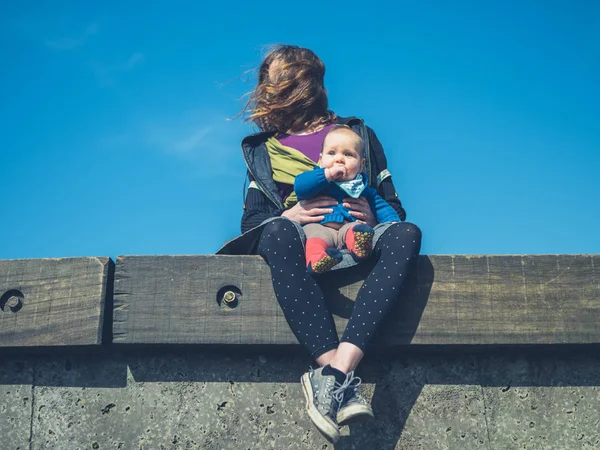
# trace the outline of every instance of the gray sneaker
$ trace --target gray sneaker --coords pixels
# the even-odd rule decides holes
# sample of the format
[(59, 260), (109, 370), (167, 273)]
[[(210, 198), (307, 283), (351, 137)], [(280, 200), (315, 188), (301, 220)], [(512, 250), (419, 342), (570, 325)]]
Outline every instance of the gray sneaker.
[(368, 403), (360, 393), (358, 388), (361, 384), (361, 378), (355, 377), (353, 371), (347, 374), (346, 382), (344, 384), (346, 387), (343, 398), (337, 416), (337, 421), (340, 426), (345, 424), (358, 422), (370, 418), (375, 417), (372, 410)]
[(340, 436), (337, 420), (337, 416), (340, 405), (344, 397), (344, 392), (348, 385), (345, 383), (341, 385), (335, 381), (335, 375), (326, 376), (322, 375), (323, 366), (315, 370), (311, 369), (301, 377), (301, 382), (306, 400), (306, 406), (309, 417), (318, 429), (329, 442), (335, 444)]

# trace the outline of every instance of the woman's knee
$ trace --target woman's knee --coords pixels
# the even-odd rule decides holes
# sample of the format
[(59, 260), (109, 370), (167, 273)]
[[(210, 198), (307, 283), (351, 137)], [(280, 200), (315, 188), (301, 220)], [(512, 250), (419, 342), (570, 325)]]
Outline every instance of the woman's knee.
[(295, 241), (301, 245), (301, 241), (300, 236), (295, 224), (288, 219), (276, 217), (265, 225), (260, 237), (259, 248), (264, 246), (264, 244), (268, 243), (276, 247), (286, 244), (289, 246)]
[(420, 228), (415, 224), (408, 222), (393, 223), (385, 232), (381, 238), (384, 241), (395, 246), (399, 242), (403, 245), (410, 244), (410, 245), (419, 249), (421, 244), (422, 236)]
[(283, 236), (289, 236), (294, 237), (299, 235), (298, 231), (296, 227), (289, 219), (278, 217), (276, 217), (266, 224), (262, 232), (262, 236), (267, 236), (276, 235), (280, 237)]

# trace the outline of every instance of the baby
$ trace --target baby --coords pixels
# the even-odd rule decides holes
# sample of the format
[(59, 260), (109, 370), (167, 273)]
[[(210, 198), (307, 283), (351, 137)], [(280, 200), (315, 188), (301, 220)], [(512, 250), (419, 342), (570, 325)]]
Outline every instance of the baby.
[(361, 137), (346, 125), (336, 125), (330, 129), (324, 139), (319, 164), (314, 170), (299, 174), (295, 180), (294, 188), (298, 201), (312, 198), (321, 195), (334, 197), (339, 203), (333, 206), (333, 212), (325, 215), (320, 223), (310, 223), (303, 226), (306, 236), (306, 260), (308, 272), (319, 273), (328, 271), (342, 260), (340, 249), (347, 248), (356, 261), (364, 259), (371, 253), (374, 230), (366, 224), (358, 223), (356, 218), (349, 214), (349, 210), (342, 204), (345, 197), (357, 198), (362, 197), (367, 200), (379, 223), (386, 222), (399, 222), (400, 218), (393, 208), (372, 188), (368, 186), (368, 177), (363, 171), (365, 163), (364, 145)]

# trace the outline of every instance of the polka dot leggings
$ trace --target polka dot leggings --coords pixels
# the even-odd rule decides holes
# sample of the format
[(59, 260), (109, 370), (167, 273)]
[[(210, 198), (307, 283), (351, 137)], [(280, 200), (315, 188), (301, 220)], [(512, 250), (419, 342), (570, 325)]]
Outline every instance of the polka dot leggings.
[[(333, 318), (326, 305), (322, 290), (306, 269), (305, 254), (301, 239), (294, 224), (283, 218), (276, 218), (265, 226), (259, 241), (258, 252), (270, 266), (274, 291), (288, 324), (298, 340), (316, 360), (320, 355), (338, 347), (339, 343)], [(360, 289), (356, 298), (352, 314), (342, 337), (342, 342), (350, 342), (364, 351), (380, 324), (397, 300), (404, 281), (407, 277), (411, 262), (419, 253), (421, 241), (421, 233), (417, 225), (406, 222), (391, 225), (378, 240), (373, 250), (373, 258), (377, 258), (377, 262)]]

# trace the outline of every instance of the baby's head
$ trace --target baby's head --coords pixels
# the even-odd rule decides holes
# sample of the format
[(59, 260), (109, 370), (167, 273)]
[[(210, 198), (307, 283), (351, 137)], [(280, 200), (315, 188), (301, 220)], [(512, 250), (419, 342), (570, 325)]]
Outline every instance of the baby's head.
[(325, 168), (330, 168), (336, 165), (343, 165), (346, 171), (346, 174), (341, 181), (352, 180), (363, 170), (365, 164), (364, 151), (364, 144), (361, 136), (346, 125), (334, 125), (328, 132), (323, 142), (320, 160), (320, 167)]

